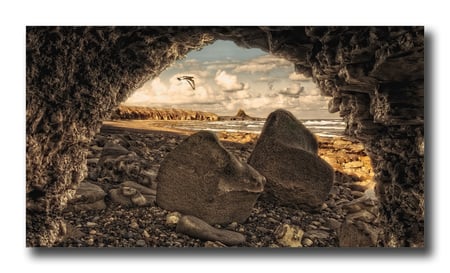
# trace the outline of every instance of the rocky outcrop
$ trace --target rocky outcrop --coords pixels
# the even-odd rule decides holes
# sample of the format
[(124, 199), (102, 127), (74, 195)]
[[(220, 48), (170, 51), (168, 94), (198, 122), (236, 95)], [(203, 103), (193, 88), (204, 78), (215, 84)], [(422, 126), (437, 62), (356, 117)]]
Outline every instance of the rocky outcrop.
[(201, 131), (190, 136), (166, 156), (160, 167), (157, 178), (157, 204), (167, 210), (178, 211), (183, 214), (196, 216), (211, 224), (220, 223), (243, 222), (248, 218), (255, 203), (264, 188), (265, 178), (250, 166), (236, 158), (221, 145), (216, 135), (208, 131)]
[(381, 202), (380, 220), (385, 228), (380, 246), (398, 247), (403, 246), (424, 247), (424, 28), (419, 26), (379, 27), (280, 27), (126, 27), (26, 27), (26, 171), (27, 246), (50, 246), (63, 236), (64, 226), (59, 215), (69, 200), (74, 197), (76, 189), (85, 176), (87, 145), (99, 129), (102, 120), (108, 119), (116, 107), (134, 90), (169, 66), (175, 60), (218, 39), (232, 40), (242, 47), (256, 47), (293, 62), (297, 72), (312, 77), (325, 96), (332, 96), (329, 110), (340, 114), (347, 123), (346, 133), (363, 141), (374, 166), (377, 194)]
[(315, 136), (289, 112), (284, 110), (277, 110), (269, 115), (254, 149), (248, 161), (248, 163), (266, 177), (267, 181), (265, 191), (281, 205), (316, 209), (321, 206), (327, 197), (333, 184), (334, 174), (333, 170), (330, 165), (318, 156), (318, 145)]
[(198, 120), (215, 121), (219, 119), (219, 118), (216, 114), (208, 112), (197, 111), (177, 109), (161, 109), (148, 107), (128, 106), (120, 105), (112, 114), (110, 118), (114, 120), (119, 119), (136, 119), (140, 120), (144, 119), (153, 120)]
[(253, 117), (246, 114), (244, 110), (241, 109), (240, 108), (235, 116), (219, 116), (218, 119), (220, 121), (243, 121), (248, 120), (253, 121), (260, 120), (264, 120), (264, 118)]

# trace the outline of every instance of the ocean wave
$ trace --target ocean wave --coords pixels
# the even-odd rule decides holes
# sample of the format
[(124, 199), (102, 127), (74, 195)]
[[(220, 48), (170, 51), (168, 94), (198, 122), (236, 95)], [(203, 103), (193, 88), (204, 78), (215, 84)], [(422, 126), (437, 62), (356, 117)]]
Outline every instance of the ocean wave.
[[(265, 121), (194, 121), (178, 121), (175, 123), (171, 124), (171, 127), (180, 129), (197, 131), (202, 130), (207, 130), (215, 132), (226, 132), (233, 133), (238, 132), (259, 134), (264, 126)], [(345, 129), (345, 123), (341, 120), (307, 120), (302, 123), (315, 134), (323, 136), (333, 136), (342, 135)]]

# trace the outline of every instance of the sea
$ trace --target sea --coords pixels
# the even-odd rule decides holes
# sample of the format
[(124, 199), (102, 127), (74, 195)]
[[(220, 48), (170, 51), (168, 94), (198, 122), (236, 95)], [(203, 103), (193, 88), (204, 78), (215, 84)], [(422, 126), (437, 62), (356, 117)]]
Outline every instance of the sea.
[[(243, 132), (260, 134), (266, 120), (250, 121), (205, 121), (187, 120), (185, 121), (175, 121), (171, 122), (163, 121), (164, 122), (156, 121), (151, 121), (151, 123), (156, 123), (160, 126), (171, 128), (196, 131), (203, 130), (209, 130), (215, 132), (225, 131), (226, 132)], [(344, 121), (340, 119), (309, 119), (300, 121), (312, 132), (317, 135), (326, 137), (343, 136), (346, 125)]]

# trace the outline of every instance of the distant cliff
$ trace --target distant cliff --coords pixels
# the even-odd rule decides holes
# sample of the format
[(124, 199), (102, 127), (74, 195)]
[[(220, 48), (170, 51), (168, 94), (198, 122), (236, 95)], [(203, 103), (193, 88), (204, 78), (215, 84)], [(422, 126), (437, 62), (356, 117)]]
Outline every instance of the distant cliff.
[(122, 119), (138, 119), (142, 120), (146, 119), (151, 120), (200, 120), (215, 121), (219, 119), (219, 116), (213, 113), (208, 112), (196, 111), (177, 109), (170, 109), (145, 107), (131, 106), (120, 106), (112, 113), (111, 119), (115, 120)]
[(264, 120), (264, 118), (254, 117), (252, 117), (246, 114), (244, 110), (240, 109), (239, 110), (235, 116), (219, 116), (219, 119), (217, 119), (222, 121), (237, 120), (242, 120), (240, 121), (247, 120)]

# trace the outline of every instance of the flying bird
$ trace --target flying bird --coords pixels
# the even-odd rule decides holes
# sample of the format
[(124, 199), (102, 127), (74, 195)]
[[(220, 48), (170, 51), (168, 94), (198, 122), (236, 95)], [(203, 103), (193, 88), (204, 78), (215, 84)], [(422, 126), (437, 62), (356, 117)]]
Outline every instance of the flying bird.
[(195, 90), (195, 86), (194, 77), (192, 76), (180, 76), (182, 77), (177, 77), (177, 78), (179, 81), (186, 80), (192, 88), (194, 90)]

